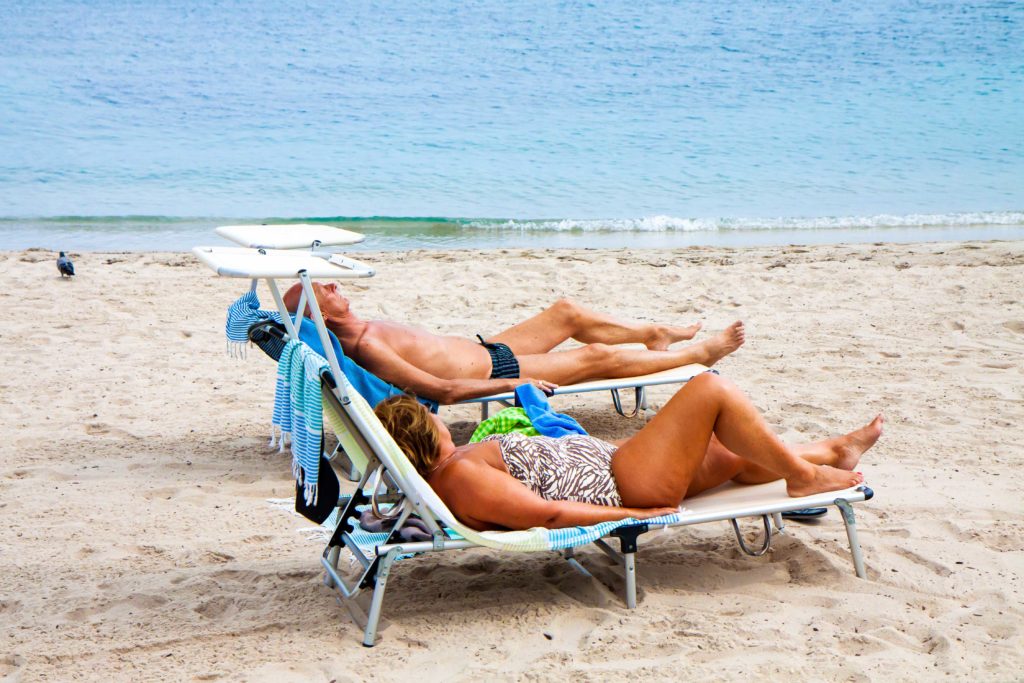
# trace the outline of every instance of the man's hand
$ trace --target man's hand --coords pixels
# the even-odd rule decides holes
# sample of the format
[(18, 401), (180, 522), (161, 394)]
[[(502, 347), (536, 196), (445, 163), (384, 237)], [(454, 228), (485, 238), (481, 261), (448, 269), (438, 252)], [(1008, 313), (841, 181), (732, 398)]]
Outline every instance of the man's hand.
[(553, 395), (554, 390), (558, 388), (559, 385), (543, 380), (531, 378), (517, 378), (516, 382), (516, 386), (523, 384), (528, 383), (533, 385), (549, 396)]

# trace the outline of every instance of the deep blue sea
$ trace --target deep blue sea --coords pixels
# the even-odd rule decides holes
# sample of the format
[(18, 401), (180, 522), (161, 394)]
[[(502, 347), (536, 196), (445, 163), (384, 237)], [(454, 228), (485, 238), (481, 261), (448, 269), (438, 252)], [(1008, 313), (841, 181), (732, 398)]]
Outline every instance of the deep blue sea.
[(0, 5), (0, 248), (179, 249), (217, 241), (210, 229), (220, 223), (312, 218), (369, 233), (365, 249), (455, 246), (644, 246), (1024, 237), (1024, 2), (758, 0), (558, 2), (553, 1), (375, 2), (324, 0), (4, 0)]

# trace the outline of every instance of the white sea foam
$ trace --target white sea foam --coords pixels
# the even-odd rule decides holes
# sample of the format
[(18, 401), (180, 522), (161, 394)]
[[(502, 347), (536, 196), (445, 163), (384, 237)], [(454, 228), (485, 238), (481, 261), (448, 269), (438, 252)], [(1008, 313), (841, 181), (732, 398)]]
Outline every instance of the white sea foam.
[(475, 220), (468, 223), (468, 227), (495, 230), (543, 231), (566, 232), (570, 231), (647, 232), (682, 232), (742, 230), (783, 230), (804, 229), (808, 230), (998, 226), (1024, 226), (1024, 212), (1008, 211), (1004, 212), (976, 212), (968, 213), (853, 216), (741, 218), (685, 218), (661, 215), (627, 219), (569, 219), (547, 220)]

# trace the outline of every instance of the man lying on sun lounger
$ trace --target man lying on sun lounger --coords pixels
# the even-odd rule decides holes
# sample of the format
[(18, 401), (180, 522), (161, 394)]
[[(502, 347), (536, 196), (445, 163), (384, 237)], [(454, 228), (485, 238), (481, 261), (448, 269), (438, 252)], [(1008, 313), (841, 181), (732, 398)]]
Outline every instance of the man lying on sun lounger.
[[(679, 348), (669, 348), (672, 343), (691, 339), (700, 328), (700, 323), (685, 327), (621, 322), (563, 298), (539, 314), (488, 339), (477, 342), (463, 337), (433, 334), (423, 329), (388, 321), (367, 321), (358, 317), (334, 284), (312, 283), (326, 326), (336, 335), (345, 353), (366, 369), (393, 384), (419, 396), (446, 404), (512, 390), (527, 381), (548, 392), (561, 384), (572, 384), (593, 379), (611, 379), (649, 374), (693, 363), (710, 366), (743, 345), (744, 327), (739, 320), (711, 339)], [(302, 292), (298, 283), (284, 295), (285, 306), (294, 313)], [(555, 353), (551, 350), (571, 337), (585, 346)], [(613, 346), (622, 343), (644, 343), (646, 350)]]

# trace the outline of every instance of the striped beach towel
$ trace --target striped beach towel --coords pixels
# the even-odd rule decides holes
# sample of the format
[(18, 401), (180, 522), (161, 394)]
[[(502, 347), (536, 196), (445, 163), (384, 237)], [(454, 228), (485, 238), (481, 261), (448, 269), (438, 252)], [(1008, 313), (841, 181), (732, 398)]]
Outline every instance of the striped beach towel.
[(288, 434), (291, 438), (292, 470), (297, 482), (304, 487), (304, 497), (307, 505), (316, 505), (318, 472), (320, 463), (323, 417), (320, 372), (327, 367), (327, 361), (301, 341), (291, 340), (285, 346), (278, 364), (277, 386), (273, 422), (280, 430), (282, 435), (281, 446), (283, 450)]
[(235, 358), (244, 358), (249, 339), (248, 332), (253, 324), (269, 320), (281, 322), (281, 316), (277, 313), (260, 309), (260, 302), (254, 290), (250, 290), (228, 307), (226, 325), (227, 349), (228, 355)]

